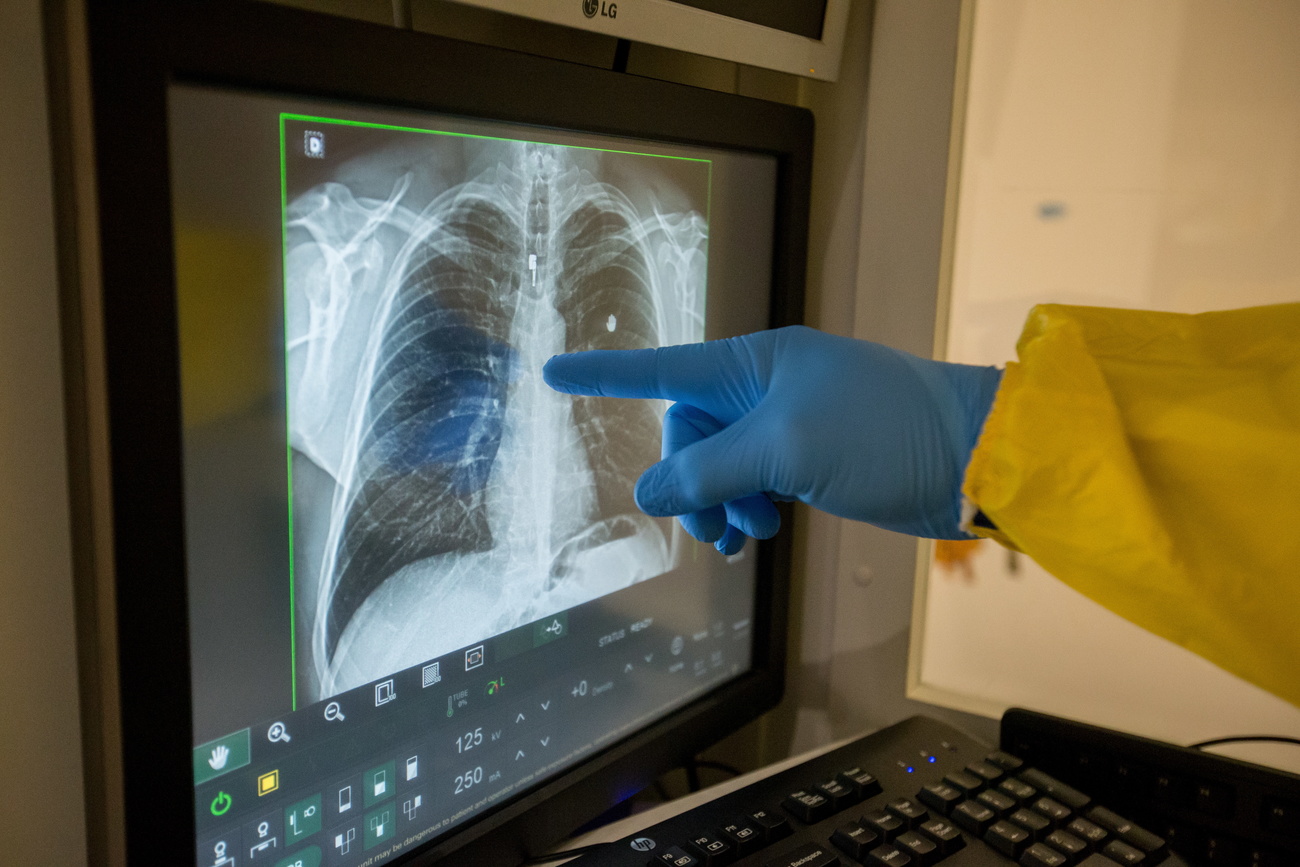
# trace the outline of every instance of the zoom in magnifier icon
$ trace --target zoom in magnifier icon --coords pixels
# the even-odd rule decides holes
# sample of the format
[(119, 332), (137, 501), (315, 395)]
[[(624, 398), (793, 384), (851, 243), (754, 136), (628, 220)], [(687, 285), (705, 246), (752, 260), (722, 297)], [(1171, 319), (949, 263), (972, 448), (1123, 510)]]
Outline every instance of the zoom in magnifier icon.
[(332, 701), (326, 707), (324, 711), (324, 716), (327, 721), (341, 721), (345, 720), (345, 716), (341, 711), (340, 704), (336, 701)]
[(287, 732), (286, 727), (282, 722), (275, 722), (270, 727), (267, 734), (269, 742), (279, 742), (288, 743), (291, 739)]

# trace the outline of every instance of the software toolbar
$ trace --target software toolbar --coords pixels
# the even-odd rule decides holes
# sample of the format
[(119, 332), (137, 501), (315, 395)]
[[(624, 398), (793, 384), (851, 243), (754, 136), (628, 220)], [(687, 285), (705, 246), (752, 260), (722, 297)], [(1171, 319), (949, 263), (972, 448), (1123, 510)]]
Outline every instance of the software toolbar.
[[(753, 636), (749, 610), (738, 610), (683, 631), (681, 619), (646, 613), (628, 617), (629, 605), (611, 605), (605, 599), (553, 615), (342, 694), (194, 748), (199, 867), (265, 864), (275, 867), (355, 867), (382, 862), (445, 833), (473, 815), (495, 808), (546, 777), (749, 668)], [(614, 595), (632, 603), (651, 590), (642, 585)]]

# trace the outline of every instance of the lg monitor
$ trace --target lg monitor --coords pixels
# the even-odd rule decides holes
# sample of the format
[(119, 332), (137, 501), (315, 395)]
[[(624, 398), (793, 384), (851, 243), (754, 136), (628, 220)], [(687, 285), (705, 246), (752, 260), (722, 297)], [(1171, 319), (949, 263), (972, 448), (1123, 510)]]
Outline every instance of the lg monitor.
[(463, 3), (668, 48), (827, 81), (837, 80), (851, 0), (622, 0), (456, 0)]
[(231, 867), (242, 864), (516, 864), (775, 704), (782, 690), (790, 532), (727, 557), (634, 507), (632, 484), (658, 456), (664, 403), (561, 396), (544, 386), (539, 371), (551, 354), (584, 349), (641, 348), (724, 337), (799, 320), (811, 147), (811, 118), (799, 109), (260, 4), (89, 4), (84, 20), (70, 6), (55, 23), (68, 55), (60, 87), (63, 267), (68, 299), (86, 744), (92, 861)]

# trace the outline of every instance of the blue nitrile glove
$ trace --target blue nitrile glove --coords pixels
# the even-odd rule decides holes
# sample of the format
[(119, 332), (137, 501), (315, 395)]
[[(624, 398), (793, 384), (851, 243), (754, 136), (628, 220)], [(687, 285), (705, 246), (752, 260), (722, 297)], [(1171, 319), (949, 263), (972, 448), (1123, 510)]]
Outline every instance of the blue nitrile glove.
[(663, 460), (645, 471), (634, 490), (637, 504), (650, 516), (678, 516), (689, 533), (729, 554), (739, 550), (747, 537), (768, 538), (777, 531), (780, 519), (771, 499), (796, 499), (830, 513), (903, 533), (934, 538), (970, 538), (959, 529), (961, 479), (1002, 377), (998, 369), (927, 360), (874, 343), (830, 335), (799, 326), (712, 342), (634, 351), (593, 351), (557, 356), (548, 361), (542, 374), (551, 387), (570, 394), (674, 400), (664, 419)]

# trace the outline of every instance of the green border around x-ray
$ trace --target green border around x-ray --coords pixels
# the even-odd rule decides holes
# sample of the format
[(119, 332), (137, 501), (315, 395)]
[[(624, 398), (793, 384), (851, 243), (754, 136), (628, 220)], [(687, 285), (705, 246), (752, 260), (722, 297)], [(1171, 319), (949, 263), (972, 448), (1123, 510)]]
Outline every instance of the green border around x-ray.
[(297, 711), (296, 590), (294, 552), (294, 525), (291, 430), (289, 417), (291, 400), (287, 390), (289, 337), (288, 332), (287, 261), (288, 247), (287, 206), (287, 152), (285, 146), (286, 121), (293, 121), (338, 125), (515, 143), (525, 143), (634, 156), (704, 163), (708, 168), (705, 221), (707, 226), (711, 218), (712, 178), (713, 159), (566, 144), (421, 128), (283, 112), (279, 114), (282, 257), (281, 281), (284, 295), (283, 299), (285, 340), (284, 368), (286, 380), (285, 406), (288, 501), (291, 664), (291, 708)]

